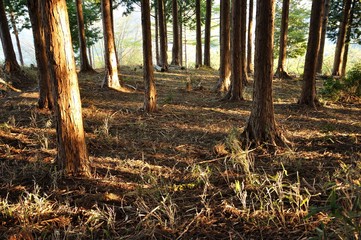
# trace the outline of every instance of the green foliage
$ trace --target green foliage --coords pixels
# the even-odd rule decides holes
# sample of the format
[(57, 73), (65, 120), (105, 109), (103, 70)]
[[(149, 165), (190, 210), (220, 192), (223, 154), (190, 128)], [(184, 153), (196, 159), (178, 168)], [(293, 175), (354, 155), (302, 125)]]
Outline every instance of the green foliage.
[(8, 20), (10, 29), (14, 28), (11, 22), (13, 18), (14, 24), (15, 24), (18, 31), (19, 32), (20, 32), (24, 29), (30, 29), (31, 27), (30, 20), (28, 15), (28, 11), (27, 7), (26, 0), (5, 0), (4, 2), (5, 8), (7, 15)]
[(348, 71), (346, 80), (345, 81), (345, 86), (347, 87), (348, 91), (355, 95), (359, 97), (361, 97), (361, 62), (360, 62), (356, 64)]
[[(290, 3), (289, 20), (288, 31), (287, 54), (287, 58), (295, 58), (304, 54), (306, 50), (307, 46), (307, 34), (308, 28), (309, 10), (307, 6), (295, 0), (291, 0)], [(282, 16), (282, 1), (278, 0), (276, 6), (275, 29), (275, 49), (274, 53), (276, 58), (278, 57), (279, 51), (278, 52), (279, 46), (280, 32)]]
[(344, 88), (344, 84), (341, 82), (339, 78), (328, 77), (324, 82), (323, 87), (320, 92), (320, 93), (324, 98), (329, 99), (335, 101), (339, 100), (341, 93)]

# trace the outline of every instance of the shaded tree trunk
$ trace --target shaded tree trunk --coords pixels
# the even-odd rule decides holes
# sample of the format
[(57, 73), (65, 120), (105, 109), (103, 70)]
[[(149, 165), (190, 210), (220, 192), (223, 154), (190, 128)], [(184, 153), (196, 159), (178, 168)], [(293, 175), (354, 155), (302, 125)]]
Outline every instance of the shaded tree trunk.
[(249, 11), (248, 24), (248, 31), (247, 50), (247, 72), (251, 74), (253, 73), (253, 66), (252, 62), (253, 54), (252, 48), (253, 44), (253, 16), (254, 2), (253, 0), (249, 0), (249, 6), (248, 13)]
[(209, 67), (211, 66), (210, 49), (210, 41), (211, 27), (211, 23), (212, 5), (212, 0), (206, 0), (206, 13), (205, 32), (204, 51), (204, 65)]
[(342, 69), (343, 59), (345, 48), (346, 37), (349, 26), (349, 20), (352, 0), (345, 0), (344, 3), (343, 12), (343, 16), (342, 21), (340, 25), (339, 34), (337, 39), (337, 43), (335, 53), (333, 68), (332, 75), (335, 76), (341, 76)]
[(114, 35), (112, 24), (111, 13), (111, 7), (110, 0), (101, 0), (102, 19), (103, 23), (104, 46), (105, 62), (105, 77), (103, 81), (102, 86), (106, 85), (105, 86), (109, 88), (122, 91), (123, 90), (121, 86), (118, 74), (117, 61), (115, 46)]
[(142, 0), (141, 3), (142, 26), (143, 42), (143, 55), (144, 77), (145, 88), (144, 101), (144, 110), (147, 112), (152, 112), (156, 111), (157, 96), (155, 84), (154, 80), (154, 76), (152, 58), (152, 51), (151, 34), (150, 13), (150, 9), (149, 0)]
[(76, 0), (76, 10), (78, 27), (79, 33), (80, 53), (80, 71), (82, 72), (86, 72), (93, 71), (93, 69), (89, 63), (87, 53), (86, 38), (85, 34), (84, 19), (83, 11), (82, 0)]
[(322, 20), (321, 41), (320, 39), (320, 49), (318, 55), (317, 63), (316, 72), (322, 74), (323, 61), (324, 49), (326, 40), (326, 36), (328, 20), (328, 16), (330, 8), (330, 0), (325, 0), (324, 12)]
[(19, 32), (18, 32), (15, 19), (13, 10), (11, 9), (10, 15), (10, 19), (13, 31), (13, 33), (15, 37), (16, 42), (19, 56), (19, 61), (20, 59), (21, 66), (24, 66), (24, 64), (22, 52), (19, 36)]
[(156, 56), (156, 61), (157, 65), (160, 65), (160, 61), (159, 44), (159, 26), (158, 9), (158, 0), (154, 0), (155, 2), (154, 6), (155, 10), (155, 40)]
[(168, 63), (167, 48), (166, 31), (165, 24), (166, 18), (165, 20), (164, 5), (164, 0), (157, 0), (158, 6), (158, 17), (159, 23), (160, 51), (160, 67), (166, 71), (167, 69), (168, 71)]
[(285, 145), (286, 141), (279, 130), (276, 124), (274, 113), (272, 90), (273, 70), (273, 59), (274, 23), (275, 9), (274, 0), (257, 0), (255, 51), (254, 79), (253, 102), (250, 116), (245, 129), (241, 136), (246, 147), (251, 143), (257, 146), (265, 144), (272, 147)]
[(89, 63), (92, 68), (93, 65), (93, 58), (91, 46), (90, 47), (89, 45), (88, 50)]
[(179, 57), (180, 65), (183, 66), (183, 18), (181, 9), (180, 8), (179, 15), (179, 20), (180, 18), (179, 25)]
[(201, 13), (200, 4), (200, 0), (196, 0), (196, 68), (198, 68), (202, 66), (202, 47), (201, 30)]
[(220, 8), (220, 75), (219, 80), (216, 87), (216, 91), (225, 92), (229, 90), (231, 74), (231, 68), (230, 45), (230, 0), (222, 0)]
[(285, 69), (286, 60), (287, 54), (288, 29), (289, 13), (290, 0), (283, 0), (282, 11), (282, 17), (281, 24), (279, 52), (278, 64), (277, 69), (275, 75), (275, 77), (282, 79), (291, 79), (291, 78)]
[(180, 64), (180, 58), (179, 60), (180, 52), (179, 54), (180, 48), (180, 39), (179, 32), (178, 5), (178, 0), (172, 0), (172, 6), (173, 26), (173, 41), (172, 56), (172, 60), (171, 64), (174, 65), (179, 66)]
[(242, 77), (242, 81), (243, 85), (247, 85), (248, 83), (247, 63), (246, 47), (247, 33), (247, 0), (242, 0), (241, 3), (241, 29), (240, 27), (241, 33), (241, 65)]
[(317, 62), (320, 43), (322, 23), (322, 15), (324, 8), (324, 0), (312, 0), (312, 6), (310, 24), (309, 35), (306, 56), (304, 70), (302, 91), (299, 103), (314, 107), (318, 104), (316, 93), (316, 82), (315, 78), (316, 72), (316, 66)]
[(354, 12), (356, 4), (356, 1), (352, 1), (352, 4), (350, 12), (349, 23), (348, 22), (349, 27), (348, 27), (346, 36), (345, 47), (342, 64), (341, 71), (341, 76), (345, 76), (346, 75), (346, 71), (348, 58), (349, 47), (351, 39), (351, 26), (353, 25), (354, 17)]
[(41, 16), (40, 0), (27, 0), (27, 4), (29, 11), (29, 15), (32, 27), (34, 42), (35, 53), (37, 64), (38, 70), (39, 94), (38, 105), (40, 109), (47, 108), (52, 111), (54, 103), (51, 80), (50, 79), (50, 74), (48, 66), (48, 61), (46, 49), (46, 45), (45, 32), (43, 22)]
[(47, 51), (49, 63), (49, 68), (54, 86), (55, 111), (57, 126), (57, 139), (58, 147), (57, 162), (60, 168), (64, 170), (66, 174), (75, 176), (82, 175), (90, 176), (90, 172), (89, 159), (86, 146), (82, 115), (81, 102), (75, 63), (71, 39), (70, 35), (69, 22), (65, 0), (41, 0), (45, 32), (46, 30)]

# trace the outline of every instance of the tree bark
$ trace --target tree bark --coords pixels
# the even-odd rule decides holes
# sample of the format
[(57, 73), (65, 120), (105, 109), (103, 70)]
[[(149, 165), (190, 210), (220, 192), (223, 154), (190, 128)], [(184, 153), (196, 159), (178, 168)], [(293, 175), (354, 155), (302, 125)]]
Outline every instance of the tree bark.
[(257, 146), (264, 145), (273, 147), (286, 145), (286, 140), (278, 129), (275, 121), (273, 101), (272, 91), (273, 69), (273, 58), (274, 24), (275, 9), (274, 0), (257, 0), (256, 29), (254, 80), (253, 100), (251, 112), (247, 125), (241, 137), (246, 147), (251, 143)]
[(142, 26), (143, 42), (143, 55), (144, 77), (145, 88), (144, 101), (144, 110), (147, 112), (152, 112), (156, 111), (157, 96), (155, 84), (154, 80), (154, 76), (152, 58), (151, 32), (150, 15), (150, 9), (149, 0), (142, 0), (141, 3)]
[(349, 25), (349, 20), (352, 0), (345, 0), (344, 3), (343, 14), (343, 18), (341, 23), (336, 47), (332, 75), (335, 76), (341, 76), (343, 60), (343, 54), (344, 56), (346, 37)]
[(121, 86), (118, 74), (117, 61), (115, 46), (113, 27), (112, 28), (111, 9), (110, 0), (101, 0), (101, 4), (103, 27), (104, 43), (105, 65), (105, 77), (102, 85), (115, 90), (123, 90)]
[(204, 51), (204, 65), (209, 67), (211, 66), (210, 49), (210, 43), (211, 27), (211, 23), (212, 5), (212, 0), (206, 0), (206, 13), (205, 32)]
[(179, 57), (180, 65), (183, 66), (183, 21), (182, 10), (180, 7), (179, 12), (179, 21), (180, 19), (179, 24)]
[(287, 54), (288, 31), (289, 12), (290, 0), (283, 0), (282, 9), (282, 17), (281, 24), (280, 41), (279, 54), (277, 70), (276, 69), (275, 77), (282, 79), (291, 79), (290, 75), (289, 75), (285, 69), (286, 60)]
[(164, 0), (157, 0), (158, 6), (158, 17), (159, 23), (160, 51), (160, 64), (159, 64), (166, 72), (168, 69), (168, 63), (167, 48), (166, 33), (165, 24), (166, 18), (165, 20), (164, 4)]
[(225, 92), (229, 90), (231, 79), (230, 81), (231, 73), (230, 40), (230, 0), (222, 0), (220, 8), (220, 75), (219, 80), (216, 87), (216, 91)]
[(37, 64), (38, 70), (39, 93), (38, 106), (41, 109), (47, 108), (52, 111), (54, 104), (51, 81), (50, 78), (50, 74), (48, 66), (48, 61), (46, 49), (46, 45), (45, 32), (43, 22), (41, 16), (40, 0), (27, 0), (27, 4), (29, 11), (29, 15), (31, 23), (34, 40), (34, 45)]
[(178, 11), (178, 0), (172, 0), (172, 6), (173, 26), (173, 41), (172, 56), (172, 60), (171, 64), (176, 66), (180, 66), (180, 61), (179, 57), (180, 45), (179, 26)]
[(154, 0), (155, 2), (154, 6), (155, 10), (155, 40), (156, 56), (156, 61), (157, 65), (160, 65), (160, 61), (159, 44), (159, 26), (158, 9), (158, 0)]
[(330, 8), (330, 0), (325, 0), (324, 12), (322, 20), (321, 41), (320, 39), (320, 49), (318, 55), (317, 63), (316, 72), (322, 74), (323, 61), (324, 49), (326, 40), (326, 36), (328, 20), (328, 16)]
[(242, 77), (242, 81), (243, 85), (247, 85), (248, 83), (247, 63), (246, 47), (247, 33), (247, 0), (242, 0), (241, 3), (241, 29), (240, 27), (241, 33), (241, 65)]
[(354, 12), (356, 4), (356, 1), (352, 1), (349, 20), (348, 25), (346, 37), (344, 55), (343, 53), (343, 58), (341, 70), (341, 76), (345, 76), (346, 74), (346, 70), (348, 58), (349, 47), (351, 39), (351, 26), (353, 25), (354, 17)]
[(13, 10), (11, 9), (10, 15), (10, 19), (13, 30), (13, 34), (14, 34), (17, 46), (19, 57), (19, 61), (20, 59), (21, 66), (24, 66), (24, 64), (22, 52), (19, 36), (19, 32), (18, 32), (15, 19)]
[(202, 66), (202, 47), (201, 30), (201, 13), (200, 4), (200, 0), (196, 0), (196, 66), (194, 67), (198, 68)]
[(299, 102), (300, 104), (304, 104), (315, 108), (318, 104), (316, 93), (316, 82), (315, 78), (316, 72), (316, 67), (318, 56), (319, 51), (322, 26), (322, 15), (324, 11), (324, 0), (313, 0), (312, 5), (310, 24), (308, 43), (304, 69), (303, 84), (301, 96)]
[(54, 85), (55, 112), (57, 123), (57, 139), (58, 147), (57, 162), (60, 168), (64, 170), (66, 174), (76, 176), (82, 175), (89, 176), (90, 172), (89, 159), (86, 146), (82, 115), (81, 102), (75, 63), (71, 39), (70, 35), (69, 22), (66, 4), (65, 0), (41, 0), (44, 26), (46, 32), (47, 50), (49, 64), (49, 68)]
[(253, 16), (254, 2), (253, 0), (249, 0), (249, 6), (248, 13), (249, 11), (248, 26), (248, 31), (247, 50), (247, 72), (250, 74), (254, 73), (253, 72), (253, 66), (252, 62), (253, 54), (252, 45), (253, 47)]
[(83, 11), (82, 0), (76, 0), (76, 10), (78, 27), (79, 33), (80, 53), (80, 72), (86, 72), (93, 71), (93, 69), (89, 63), (87, 53), (86, 38), (85, 34), (84, 19)]

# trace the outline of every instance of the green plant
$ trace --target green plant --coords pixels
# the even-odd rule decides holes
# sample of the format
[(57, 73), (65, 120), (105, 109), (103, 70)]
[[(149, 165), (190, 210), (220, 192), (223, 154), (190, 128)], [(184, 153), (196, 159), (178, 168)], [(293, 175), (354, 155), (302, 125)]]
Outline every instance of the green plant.
[(338, 78), (336, 78), (330, 77), (326, 79), (323, 84), (323, 87), (320, 92), (323, 98), (328, 99), (335, 101), (339, 100), (341, 93), (344, 88), (344, 86), (340, 79)]
[(361, 97), (361, 62), (358, 62), (348, 71), (346, 80), (345, 81), (345, 85), (349, 92), (359, 97)]

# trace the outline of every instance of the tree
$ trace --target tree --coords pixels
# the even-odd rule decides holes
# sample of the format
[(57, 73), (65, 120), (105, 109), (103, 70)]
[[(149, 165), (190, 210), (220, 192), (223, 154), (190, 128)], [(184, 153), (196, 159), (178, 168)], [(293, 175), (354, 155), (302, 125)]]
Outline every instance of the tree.
[(46, 34), (47, 51), (49, 63), (49, 68), (54, 86), (55, 111), (57, 126), (57, 139), (58, 147), (57, 162), (60, 168), (64, 170), (66, 174), (76, 176), (83, 175), (88, 176), (90, 173), (89, 159), (86, 146), (82, 115), (81, 102), (75, 63), (70, 34), (68, 15), (65, 0), (41, 0), (44, 23), (44, 27)]
[(248, 16), (248, 30), (247, 49), (247, 72), (249, 73), (253, 73), (253, 63), (252, 65), (253, 52), (252, 48), (253, 44), (253, 14), (254, 2), (253, 0), (249, 0), (249, 4), (248, 11), (249, 15)]
[(154, 79), (153, 71), (152, 54), (151, 35), (150, 12), (149, 0), (142, 0), (141, 3), (142, 26), (143, 42), (143, 55), (144, 77), (145, 88), (144, 103), (144, 110), (147, 112), (152, 112), (156, 111), (156, 105), (157, 97)]
[(278, 129), (275, 119), (272, 92), (273, 68), (273, 54), (274, 20), (275, 13), (274, 0), (257, 0), (256, 29), (255, 44), (254, 79), (253, 102), (250, 116), (245, 129), (241, 136), (247, 147), (251, 143), (257, 146), (264, 144), (268, 144), (272, 147), (281, 146), (285, 145), (287, 141)]
[(291, 79), (291, 78), (285, 69), (286, 58), (287, 46), (288, 26), (290, 0), (283, 0), (282, 9), (281, 33), (280, 35), (279, 54), (277, 70), (276, 71), (275, 76), (282, 79)]
[(204, 65), (209, 67), (211, 66), (210, 49), (210, 41), (211, 27), (211, 23), (212, 5), (212, 0), (206, 0), (206, 14), (205, 31), (204, 50)]
[(82, 0), (76, 0), (76, 11), (78, 27), (80, 48), (80, 71), (82, 72), (86, 72), (93, 71), (93, 69), (89, 63), (87, 53), (86, 37), (85, 33), (85, 29), (83, 11), (83, 7)]
[(164, 71), (168, 70), (168, 65), (167, 46), (166, 27), (166, 22), (164, 10), (164, 0), (157, 0), (158, 16), (159, 31), (160, 45), (160, 66)]
[(47, 65), (48, 65), (48, 60), (46, 50), (46, 44), (44, 24), (42, 20), (41, 15), (40, 0), (27, 0), (27, 4), (29, 11), (29, 15), (32, 27), (32, 33), (33, 31), (35, 54), (38, 68), (39, 94), (38, 106), (40, 109), (47, 108), (52, 111), (54, 103), (49, 69)]
[(326, 39), (326, 35), (328, 22), (328, 18), (330, 7), (330, 0), (325, 0), (324, 12), (322, 20), (322, 27), (321, 34), (320, 47), (318, 55), (316, 71), (318, 73), (322, 73), (323, 60), (324, 50)]
[(314, 107), (318, 104), (318, 100), (316, 94), (316, 83), (315, 79), (316, 71), (316, 67), (320, 43), (322, 23), (322, 15), (324, 11), (324, 0), (312, 0), (312, 6), (310, 24), (309, 34), (307, 48), (304, 70), (302, 91), (299, 103), (313, 107)]
[(222, 0), (220, 10), (220, 77), (216, 87), (216, 91), (224, 92), (229, 90), (231, 73), (230, 40), (230, 0)]
[(104, 43), (105, 65), (106, 71), (104, 80), (102, 85), (102, 87), (105, 83), (106, 87), (116, 90), (122, 91), (124, 90), (121, 86), (119, 79), (117, 65), (117, 60), (115, 46), (114, 34), (112, 26), (111, 9), (110, 0), (101, 0), (101, 6), (103, 22)]
[(201, 7), (200, 0), (196, 0), (196, 8), (195, 6), (196, 12), (196, 68), (198, 68), (202, 66), (202, 49), (201, 30)]
[(349, 22), (351, 7), (352, 0), (344, 0), (343, 17), (342, 21), (340, 25), (339, 35), (338, 35), (336, 48), (335, 53), (333, 68), (332, 75), (335, 76), (341, 76), (342, 69), (343, 57), (345, 49), (346, 39), (349, 26)]
[(246, 47), (247, 25), (247, 0), (242, 0), (241, 3), (241, 28), (240, 26), (241, 36), (240, 40), (241, 48), (241, 65), (242, 77), (242, 81), (243, 85), (247, 85), (248, 83), (247, 63)]
[(173, 41), (172, 56), (172, 60), (171, 64), (174, 65), (178, 66), (181, 65), (180, 62), (180, 38), (179, 33), (180, 35), (179, 27), (178, 14), (178, 0), (172, 0), (172, 7), (173, 27)]

